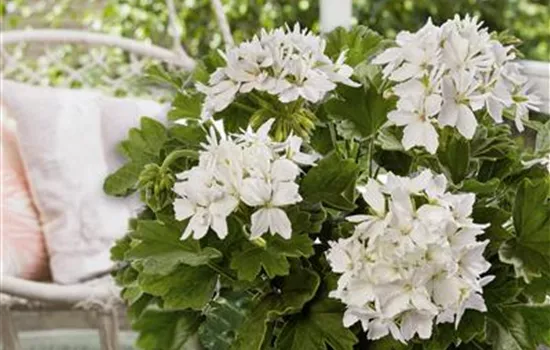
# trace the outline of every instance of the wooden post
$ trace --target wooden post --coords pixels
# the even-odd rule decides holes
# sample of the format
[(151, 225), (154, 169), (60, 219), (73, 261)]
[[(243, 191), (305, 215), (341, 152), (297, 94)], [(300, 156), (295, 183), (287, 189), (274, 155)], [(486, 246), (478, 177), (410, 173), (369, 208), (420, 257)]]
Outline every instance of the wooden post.
[(350, 28), (352, 24), (352, 0), (320, 0), (320, 16), (321, 32), (325, 33), (329, 32), (338, 27)]
[(1, 323), (1, 338), (3, 349), (8, 350), (22, 350), (19, 340), (18, 334), (13, 319), (11, 311), (8, 306), (2, 306), (0, 315)]
[(119, 333), (118, 326), (117, 313), (115, 308), (109, 310), (98, 310), (98, 322), (99, 334), (101, 345), (101, 350), (120, 350), (119, 341)]

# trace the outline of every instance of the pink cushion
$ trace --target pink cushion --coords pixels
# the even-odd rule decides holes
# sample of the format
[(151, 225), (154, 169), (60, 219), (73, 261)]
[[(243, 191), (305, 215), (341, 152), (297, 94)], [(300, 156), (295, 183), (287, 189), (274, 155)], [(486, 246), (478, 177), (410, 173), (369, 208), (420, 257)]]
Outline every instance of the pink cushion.
[(1, 138), (1, 165), (0, 172), (2, 181), (1, 202), (2, 225), (0, 233), (2, 240), (0, 261), (2, 269), (2, 274), (20, 277), (25, 279), (42, 280), (49, 278), (48, 257), (43, 234), (41, 228), (37, 211), (32, 201), (21, 158), (19, 154), (14, 127), (3, 121), (0, 126)]

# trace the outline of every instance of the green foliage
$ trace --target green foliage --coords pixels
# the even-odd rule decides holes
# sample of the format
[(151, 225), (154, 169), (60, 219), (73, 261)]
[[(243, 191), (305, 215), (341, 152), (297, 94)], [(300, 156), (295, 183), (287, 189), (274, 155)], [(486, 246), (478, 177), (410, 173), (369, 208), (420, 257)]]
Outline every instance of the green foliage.
[(128, 138), (120, 143), (119, 149), (130, 161), (125, 165), (107, 178), (104, 184), (104, 189), (107, 194), (114, 195), (124, 195), (134, 190), (142, 170), (147, 164), (159, 162), (161, 150), (167, 139), (166, 129), (160, 122), (145, 117), (141, 119), (140, 128), (133, 128), (129, 131)]
[[(338, 87), (316, 106), (301, 100), (285, 105), (262, 93), (240, 95), (234, 104), (214, 117), (223, 120), (229, 133), (248, 126), (255, 128), (267, 118), (276, 118), (270, 135), (279, 141), (292, 134), (304, 136), (302, 151), (316, 150), (324, 156), (312, 166), (303, 166), (298, 181), (303, 201), (283, 208), (291, 223), (292, 233), (290, 240), (271, 234), (250, 240), (252, 207), (240, 203), (227, 219), (228, 235), (223, 240), (210, 231), (200, 240), (180, 239), (190, 220), (176, 220), (173, 205), (176, 195), (172, 190), (180, 174), (196, 165), (212, 122), (200, 123), (199, 116), (203, 97), (192, 88), (193, 79), (204, 79), (221, 64), (217, 54), (206, 57), (190, 80), (178, 91), (169, 114), (170, 121), (186, 121), (181, 124), (170, 123), (167, 127), (144, 117), (139, 128), (132, 129), (120, 149), (129, 162), (108, 178), (104, 188), (112, 195), (123, 195), (138, 190), (146, 207), (130, 224), (130, 233), (113, 247), (112, 256), (120, 265), (114, 276), (128, 305), (135, 329), (140, 332), (138, 346), (145, 349), (183, 349), (194, 333), (205, 349), (262, 350), (367, 349), (430, 350), (487, 348), (532, 350), (538, 343), (549, 343), (550, 309), (542, 303), (550, 291), (550, 178), (544, 166), (524, 162), (546, 155), (548, 125), (533, 123), (539, 133), (533, 149), (522, 146), (507, 125), (496, 125), (486, 116), (479, 116), (479, 125), (473, 140), (466, 140), (452, 127), (441, 130), (439, 151), (433, 155), (417, 147), (407, 151), (401, 146), (402, 130), (386, 123), (394, 102), (385, 92), (390, 86), (381, 79), (380, 70), (368, 64), (369, 57), (385, 45), (380, 36), (363, 26), (349, 32), (339, 29), (329, 35), (327, 49), (333, 57), (346, 48), (355, 68), (353, 79), (363, 84), (358, 88)], [(480, 239), (490, 241), (485, 253), (495, 279), (482, 289), (488, 312), (466, 310), (458, 327), (451, 324), (437, 324), (429, 341), (414, 337), (409, 344), (402, 344), (388, 336), (375, 341), (368, 340), (361, 326), (343, 327), (343, 306), (328, 294), (336, 288), (325, 256), (331, 241), (352, 235), (354, 226), (345, 219), (348, 215), (367, 213), (366, 202), (357, 196), (356, 186), (377, 175), (389, 172), (407, 176), (425, 169), (444, 174), (452, 191), (475, 193), (476, 198), (472, 216), (476, 223), (488, 225)], [(177, 77), (160, 71), (155, 73), (166, 84)]]
[(183, 350), (187, 348), (186, 345), (190, 338), (197, 330), (202, 321), (202, 317), (200, 313), (191, 311), (166, 311), (152, 308), (145, 311), (138, 320), (132, 324), (133, 329), (139, 332), (140, 334), (136, 344), (139, 348), (146, 350), (156, 350), (160, 349), (171, 350)]
[(525, 305), (510, 305), (506, 306), (496, 307), (489, 311), (488, 320), (487, 338), (494, 349), (513, 350), (535, 349), (539, 345), (543, 344), (550, 345), (550, 305), (541, 305), (537, 306)]
[(351, 159), (343, 159), (336, 153), (322, 159), (317, 166), (309, 170), (303, 179), (300, 188), (305, 200), (312, 202), (322, 202), (332, 207), (344, 210), (351, 210), (355, 208), (354, 201), (354, 191), (355, 183), (359, 170), (356, 163)]
[(254, 306), (244, 322), (238, 330), (236, 339), (231, 348), (232, 349), (253, 350), (260, 349), (266, 339), (266, 333), (268, 330), (268, 324), (283, 315), (298, 313), (306, 303), (313, 298), (320, 283), (320, 279), (316, 272), (308, 269), (299, 268), (292, 271), (289, 276), (285, 277), (281, 283), (280, 292), (274, 291), (266, 295)]
[(502, 260), (513, 265), (517, 276), (522, 276), (528, 283), (533, 277), (550, 276), (550, 203), (548, 199), (550, 195), (550, 178), (533, 182), (527, 179), (523, 181), (518, 190), (513, 213), (514, 224), (516, 236), (502, 245), (499, 253)]
[(330, 346), (330, 349), (339, 350), (351, 349), (357, 340), (353, 332), (343, 326), (341, 317), (342, 313), (342, 305), (335, 300), (326, 298), (312, 303), (306, 311), (292, 318), (283, 328), (276, 344), (276, 349), (295, 350), (311, 350), (324, 349)]
[(283, 276), (289, 274), (290, 265), (287, 258), (291, 257), (295, 258), (304, 257), (310, 257), (313, 253), (313, 241), (309, 238), (307, 234), (294, 234), (288, 241), (278, 236), (268, 238), (265, 244), (245, 242), (239, 251), (233, 254), (231, 260), (231, 268), (237, 271), (238, 278), (241, 280), (251, 281), (255, 279), (263, 268), (269, 278), (273, 278), (276, 276)]

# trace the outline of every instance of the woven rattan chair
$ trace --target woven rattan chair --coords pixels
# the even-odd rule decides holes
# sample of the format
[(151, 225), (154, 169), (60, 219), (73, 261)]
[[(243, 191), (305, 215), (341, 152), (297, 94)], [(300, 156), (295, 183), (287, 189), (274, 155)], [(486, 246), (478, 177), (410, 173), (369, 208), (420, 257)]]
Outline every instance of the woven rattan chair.
[[(72, 88), (77, 87), (99, 89), (112, 94), (125, 90), (128, 95), (147, 95), (154, 98), (163, 94), (157, 89), (143, 88), (139, 91), (129, 90), (135, 78), (142, 75), (144, 68), (151, 63), (163, 63), (182, 70), (191, 70), (194, 66), (195, 62), (180, 45), (181, 34), (178, 30), (176, 12), (173, 0), (167, 0), (173, 47), (169, 49), (126, 38), (91, 32), (75, 30), (34, 29), (1, 32), (1, 50), (2, 60), (0, 77), (16, 80), (33, 85), (52, 85)], [(46, 312), (49, 316), (56, 312), (86, 312), (96, 320), (92, 323), (97, 326), (102, 350), (119, 350), (119, 326), (124, 305), (119, 296), (119, 291), (109, 275), (75, 285), (62, 285), (44, 282), (36, 282), (8, 276), (0, 276), (1, 338), (3, 350), (22, 350), (14, 316), (27, 313)], [(212, 0), (212, 7), (218, 21), (221, 32), (227, 46), (234, 45), (228, 23), (219, 0)], [(117, 62), (115, 71), (106, 60), (113, 52), (124, 58), (126, 63), (121, 65)], [(50, 74), (53, 65), (55, 65), (56, 81), (52, 84)], [(64, 58), (67, 53), (77, 58), (69, 62)]]

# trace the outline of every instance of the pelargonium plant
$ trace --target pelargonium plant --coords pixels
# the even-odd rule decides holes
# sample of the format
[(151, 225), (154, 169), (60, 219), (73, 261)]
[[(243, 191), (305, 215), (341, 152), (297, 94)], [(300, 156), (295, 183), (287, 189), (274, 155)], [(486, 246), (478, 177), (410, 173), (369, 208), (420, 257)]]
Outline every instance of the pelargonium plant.
[(118, 197), (138, 191), (145, 207), (130, 224), (129, 232), (112, 250), (113, 259), (120, 263), (114, 275), (128, 304), (133, 327), (140, 334), (136, 345), (144, 349), (275, 349), (294, 350), (335, 349), (533, 349), (542, 344), (550, 345), (550, 177), (549, 173), (550, 125), (543, 115), (529, 121), (528, 112), (540, 104), (515, 58), (514, 39), (505, 34), (489, 33), (475, 17), (455, 18), (438, 27), (429, 20), (420, 31), (399, 33), (394, 43), (361, 25), (349, 31), (340, 28), (322, 38), (296, 26), (261, 33), (249, 41), (206, 57), (185, 81), (165, 73), (159, 77), (179, 87), (169, 112), (169, 126), (145, 117), (120, 145), (129, 162), (106, 179), (105, 191)]

